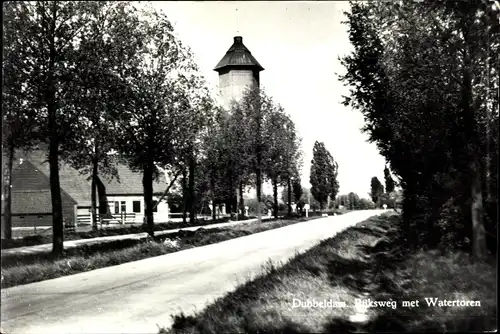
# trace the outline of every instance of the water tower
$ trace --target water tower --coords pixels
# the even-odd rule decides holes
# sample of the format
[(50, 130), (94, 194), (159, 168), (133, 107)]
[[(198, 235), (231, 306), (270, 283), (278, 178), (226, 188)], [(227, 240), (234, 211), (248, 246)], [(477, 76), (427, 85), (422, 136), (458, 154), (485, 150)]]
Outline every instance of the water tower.
[(219, 73), (219, 90), (222, 107), (229, 109), (233, 100), (238, 101), (242, 98), (244, 91), (248, 88), (260, 86), (259, 71), (265, 70), (252, 55), (250, 51), (244, 45), (241, 36), (235, 36), (233, 44), (219, 62), (214, 69)]

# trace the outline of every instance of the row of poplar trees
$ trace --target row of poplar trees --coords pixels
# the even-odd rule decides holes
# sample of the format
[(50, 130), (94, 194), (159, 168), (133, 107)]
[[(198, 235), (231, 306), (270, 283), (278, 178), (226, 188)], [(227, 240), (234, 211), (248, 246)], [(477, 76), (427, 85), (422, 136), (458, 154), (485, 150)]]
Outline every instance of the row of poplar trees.
[(446, 242), (468, 248), (475, 259), (483, 258), (489, 252), (496, 254), (499, 99), (500, 12), (498, 2), (485, 0), (463, 1), (426, 0), (422, 1), (410, 1), (351, 3), (351, 11), (346, 13), (349, 35), (354, 51), (342, 60), (347, 72), (342, 80), (352, 89), (344, 103), (362, 112), (366, 121), (365, 130), (387, 160), (393, 173), (399, 177), (404, 196), (403, 209), (404, 233), (412, 246), (438, 246)]
[[(145, 222), (150, 235), (154, 237), (154, 219), (153, 182), (168, 175), (164, 197), (179, 177), (187, 184), (186, 202), (195, 203), (196, 193), (211, 192), (213, 198), (219, 198), (223, 182), (231, 182), (231, 190), (249, 185), (251, 176), (256, 175), (255, 180), (268, 176), (276, 186), (297, 175), (296, 166), (282, 157), (298, 156), (287, 152), (299, 152), (294, 125), (279, 106), (261, 92), (247, 94), (246, 105), (241, 105), (229, 114), (217, 108), (194, 61), (190, 49), (182, 44), (165, 14), (152, 8), (149, 4), (111, 1), (33, 1), (4, 2), (3, 41), (4, 45), (3, 70), (3, 118), (2, 153), (6, 156), (4, 185), (5, 189), (5, 238), (11, 238), (11, 176), (16, 152), (45, 147), (49, 164), (53, 223), (53, 254), (62, 254), (64, 233), (59, 172), (59, 164), (62, 160), (90, 176), (93, 218), (93, 227), (97, 229), (96, 214), (100, 177), (117, 177), (116, 159), (142, 174), (145, 206)], [(195, 189), (194, 176), (196, 170), (204, 170), (207, 182), (199, 182), (200, 189)], [(280, 131), (268, 131), (269, 124), (275, 124)], [(291, 146), (277, 146), (289, 141)], [(221, 156), (231, 158), (220, 161)], [(114, 150), (118, 155), (109, 155)]]
[[(276, 218), (278, 214), (278, 187), (286, 187), (287, 191), (288, 214), (292, 214), (292, 190), (294, 184), (300, 183), (300, 171), (302, 163), (302, 153), (300, 149), (301, 139), (298, 135), (294, 123), (285, 111), (282, 106), (265, 93), (263, 89), (256, 87), (245, 91), (241, 100), (233, 103), (229, 110), (219, 109), (216, 115), (215, 126), (210, 128), (206, 142), (208, 146), (199, 162), (199, 175), (202, 175), (199, 184), (203, 187), (197, 191), (200, 198), (204, 197), (216, 204), (225, 203), (229, 213), (244, 214), (244, 193), (250, 188), (255, 188), (257, 197), (257, 218), (261, 221), (261, 213), (263, 204), (262, 187), (263, 183), (268, 181), (272, 184), (273, 192), (273, 214)], [(215, 211), (211, 210), (214, 219)], [(196, 207), (191, 204), (190, 208)]]

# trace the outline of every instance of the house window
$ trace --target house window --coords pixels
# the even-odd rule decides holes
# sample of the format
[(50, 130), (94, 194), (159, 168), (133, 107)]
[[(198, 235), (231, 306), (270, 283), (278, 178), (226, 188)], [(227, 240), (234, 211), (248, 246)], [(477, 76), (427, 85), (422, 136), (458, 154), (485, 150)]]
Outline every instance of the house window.
[(22, 219), (26, 218), (23, 216), (18, 217), (21, 219)]
[(133, 212), (136, 213), (141, 213), (141, 202), (139, 201), (133, 201)]
[(119, 214), (120, 211), (118, 210), (120, 209), (119, 202), (117, 201), (115, 201), (114, 206), (114, 212), (115, 214)]
[(152, 202), (153, 212), (158, 212), (158, 208), (157, 205), (158, 201), (154, 200)]
[(121, 201), (121, 212), (124, 213), (126, 212), (126, 203), (125, 201)]

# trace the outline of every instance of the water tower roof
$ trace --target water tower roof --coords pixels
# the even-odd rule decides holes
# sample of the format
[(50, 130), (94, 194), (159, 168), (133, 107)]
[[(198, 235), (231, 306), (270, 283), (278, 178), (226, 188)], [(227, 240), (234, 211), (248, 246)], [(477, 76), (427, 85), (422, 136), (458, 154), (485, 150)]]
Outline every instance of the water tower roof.
[(242, 41), (242, 36), (235, 36), (233, 44), (226, 53), (224, 57), (219, 61), (214, 70), (218, 72), (227, 67), (233, 67), (231, 66), (240, 67), (242, 66), (247, 67), (252, 67), (259, 71), (265, 70), (252, 55), (250, 51), (246, 48)]

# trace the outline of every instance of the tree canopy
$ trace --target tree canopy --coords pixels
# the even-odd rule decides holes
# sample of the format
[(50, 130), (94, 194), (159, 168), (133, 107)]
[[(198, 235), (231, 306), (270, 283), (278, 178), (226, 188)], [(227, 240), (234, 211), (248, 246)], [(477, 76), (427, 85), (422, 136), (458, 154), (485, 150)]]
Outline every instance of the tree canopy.
[(491, 236), (492, 247), (496, 247), (496, 228), (492, 222), (498, 215), (492, 205), (492, 190), (496, 188), (497, 165), (492, 159), (497, 157), (497, 151), (491, 149), (498, 143), (497, 130), (493, 136), (492, 129), (498, 130), (498, 65), (500, 41), (498, 11), (489, 1), (456, 2), (442, 1), (352, 3), (350, 12), (346, 13), (349, 37), (355, 51), (341, 60), (348, 72), (341, 79), (351, 90), (344, 103), (363, 113), (366, 122), (365, 131), (389, 163), (390, 169), (401, 181), (403, 192), (403, 215), (406, 237), (413, 246), (425, 244), (436, 246), (445, 240), (451, 240), (460, 247), (470, 248), (476, 259), (485, 255), (485, 233)]
[(313, 196), (320, 204), (320, 209), (324, 209), (329, 197), (334, 200), (338, 192), (339, 186), (337, 179), (338, 169), (338, 165), (333, 158), (330, 153), (325, 147), (324, 143), (316, 141), (313, 148), (313, 158), (311, 162), (311, 171), (310, 175), (311, 193)]

